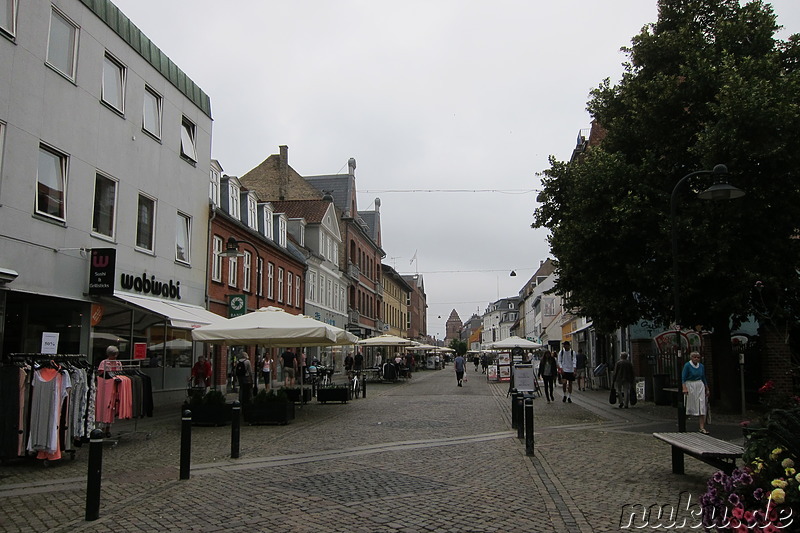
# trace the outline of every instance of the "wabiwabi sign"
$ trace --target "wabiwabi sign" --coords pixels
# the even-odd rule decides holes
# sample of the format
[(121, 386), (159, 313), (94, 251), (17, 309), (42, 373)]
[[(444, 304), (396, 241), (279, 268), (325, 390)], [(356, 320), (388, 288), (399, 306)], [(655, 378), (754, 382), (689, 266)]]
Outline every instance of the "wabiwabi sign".
[[(114, 288), (116, 249), (92, 249), (91, 256), (89, 290), (90, 295), (114, 295)], [(180, 281), (169, 280), (165, 281), (157, 280), (154, 275), (148, 276), (146, 272), (139, 276), (122, 273), (120, 277), (120, 286), (125, 290), (180, 300)]]

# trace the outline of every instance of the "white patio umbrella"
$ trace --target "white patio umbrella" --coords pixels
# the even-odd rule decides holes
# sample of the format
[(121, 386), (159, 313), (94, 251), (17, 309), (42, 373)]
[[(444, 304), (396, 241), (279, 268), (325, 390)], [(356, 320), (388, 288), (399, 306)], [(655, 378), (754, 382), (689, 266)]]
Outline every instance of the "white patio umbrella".
[(385, 334), (375, 337), (358, 340), (355, 344), (362, 346), (413, 346), (418, 343), (412, 340), (399, 337), (392, 335)]
[(148, 349), (157, 351), (161, 351), (165, 348), (175, 350), (184, 350), (192, 348), (192, 341), (180, 338), (176, 338), (162, 343), (149, 346)]
[(487, 344), (487, 348), (496, 349), (506, 349), (515, 348), (532, 349), (541, 348), (543, 345), (515, 336), (511, 336), (511, 337)]
[(292, 315), (277, 307), (263, 307), (253, 312), (192, 330), (192, 338), (197, 341), (223, 341), (229, 344), (258, 345), (270, 347), (315, 346), (326, 346), (346, 344), (354, 344), (358, 339), (347, 331), (303, 315)]
[(418, 345), (411, 346), (407, 348), (408, 350), (417, 351), (431, 351), (437, 349), (438, 347), (432, 345), (426, 344), (416, 344)]

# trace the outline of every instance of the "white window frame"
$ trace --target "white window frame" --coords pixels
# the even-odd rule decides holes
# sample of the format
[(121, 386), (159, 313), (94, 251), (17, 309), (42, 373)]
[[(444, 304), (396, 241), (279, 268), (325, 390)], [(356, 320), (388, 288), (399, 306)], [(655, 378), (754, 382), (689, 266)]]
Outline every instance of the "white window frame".
[(264, 230), (265, 236), (269, 239), (274, 241), (274, 214), (272, 210), (266, 207), (265, 206), (264, 213)]
[[(94, 192), (92, 224), (92, 234), (111, 240), (115, 239), (117, 206), (118, 194), (118, 181), (98, 171), (96, 172)], [(101, 219), (105, 221), (104, 217), (106, 214), (110, 227), (106, 233), (104, 228), (99, 228)], [(106, 202), (109, 189), (112, 192), (110, 202)], [(110, 188), (108, 189), (102, 187), (107, 184)], [(102, 194), (102, 198), (97, 196)]]
[(275, 268), (274, 270), (275, 265), (270, 261), (268, 264), (268, 274), (267, 297), (269, 299), (274, 299), (274, 286)]
[(228, 266), (228, 286), (233, 287), (237, 287), (238, 279), (238, 257), (229, 257)]
[(293, 274), (287, 270), (287, 289), (286, 302), (288, 306), (292, 306), (293, 296)]
[(228, 214), (235, 219), (240, 220), (240, 201), (240, 189), (238, 185), (233, 182), (234, 181), (228, 180), (228, 193), (229, 197)]
[(213, 238), (212, 277), (212, 281), (222, 282), (222, 262), (223, 240), (220, 236), (214, 235)]
[(16, 37), (16, 24), (18, 5), (18, 0), (3, 0), (4, 5), (3, 9), (5, 17), (2, 24), (0, 24), (0, 29), (12, 37)]
[(300, 276), (295, 274), (295, 305), (297, 308), (301, 308), (301, 288), (302, 286)]
[[(160, 140), (162, 132), (163, 99), (161, 95), (149, 86), (145, 84), (145, 90), (143, 100), (142, 130), (147, 133)], [(154, 102), (155, 108), (155, 116), (152, 117), (156, 124), (152, 124), (152, 130), (148, 124), (148, 97), (151, 97)]]
[(255, 198), (252, 194), (247, 194), (247, 204), (248, 218), (247, 222), (248, 226), (254, 229), (257, 229), (257, 202)]
[(285, 271), (283, 267), (278, 267), (277, 291), (278, 297), (277, 301), (281, 303), (284, 301), (284, 273)]
[(243, 262), (243, 290), (249, 292), (251, 288), (251, 278), (252, 258), (252, 254), (248, 251), (244, 251), (242, 256)]
[[(51, 68), (71, 81), (75, 81), (76, 74), (78, 45), (80, 30), (79, 26), (75, 23), (61, 11), (54, 6), (51, 7), (50, 25), (48, 35), (48, 41), (46, 63)], [(63, 23), (63, 27), (72, 33), (68, 37), (72, 42), (60, 42), (54, 37), (65, 37), (54, 35), (54, 29), (58, 27), (53, 25), (54, 19), (59, 23)], [(71, 46), (72, 50), (64, 50), (62, 55), (65, 57), (56, 57), (61, 50), (53, 47), (62, 45), (68, 48)], [(62, 61), (65, 64), (57, 64)]]
[(329, 307), (327, 302), (325, 300), (325, 295), (326, 277), (323, 273), (319, 273), (319, 280), (318, 294), (319, 292), (318, 303), (322, 306)]
[(287, 221), (284, 215), (279, 215), (279, 229), (278, 227), (279, 234), (279, 238), (278, 242), (279, 246), (286, 248), (287, 232)]
[(214, 168), (210, 168), (210, 182), (209, 197), (213, 204), (216, 206), (220, 205), (220, 173)]
[(185, 116), (182, 116), (181, 131), (181, 149), (180, 151), (181, 157), (196, 164), (198, 159), (196, 145), (196, 138), (197, 128), (194, 122)]
[[(39, 145), (39, 156), (37, 168), (35, 202), (35, 210), (37, 214), (62, 221), (66, 221), (66, 197), (69, 160), (68, 155), (44, 144)], [(50, 157), (50, 161), (57, 161), (55, 170), (50, 164), (43, 166), (43, 155)], [(53, 192), (60, 193), (60, 198), (56, 197), (55, 202), (42, 202), (41, 199), (53, 197)], [(57, 212), (53, 212), (48, 208), (52, 203), (58, 207)], [(48, 172), (44, 177), (42, 171), (50, 169), (55, 172)]]
[[(176, 219), (176, 261), (185, 264), (191, 264), (191, 225), (192, 219), (189, 215), (179, 212), (178, 211)], [(180, 251), (183, 244), (184, 252), (181, 257)]]
[[(103, 69), (101, 93), (101, 98), (103, 102), (124, 115), (126, 84), (126, 66), (114, 57), (113, 55), (106, 51), (103, 60)], [(117, 87), (111, 87), (112, 83)]]
[(263, 274), (264, 262), (262, 258), (258, 257), (257, 260), (256, 275), (257, 277), (256, 292), (258, 296), (263, 296)]
[(301, 247), (305, 247), (305, 234), (306, 228), (305, 224), (301, 224), (300, 227), (300, 245)]
[[(145, 251), (152, 253), (155, 248), (155, 235), (157, 208), (157, 200), (141, 192), (140, 192), (138, 197), (137, 206), (137, 215), (135, 245), (136, 249)], [(142, 200), (146, 200), (152, 204), (152, 209), (149, 233), (149, 243), (150, 247), (144, 246), (140, 238), (140, 232), (142, 225)]]
[(312, 302), (316, 302), (316, 286), (317, 272), (308, 272), (308, 281), (306, 289), (307, 293), (307, 301)]

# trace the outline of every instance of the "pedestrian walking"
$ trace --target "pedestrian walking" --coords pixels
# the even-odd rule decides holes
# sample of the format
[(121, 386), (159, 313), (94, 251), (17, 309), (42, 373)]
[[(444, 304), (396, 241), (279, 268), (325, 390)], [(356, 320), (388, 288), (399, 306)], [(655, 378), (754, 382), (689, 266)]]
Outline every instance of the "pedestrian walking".
[(539, 363), (538, 372), (538, 376), (542, 378), (544, 385), (545, 393), (548, 405), (549, 404), (554, 401), (554, 384), (557, 373), (557, 362), (550, 351), (546, 349)]
[(285, 387), (293, 387), (295, 384), (296, 371), (298, 367), (298, 363), (296, 355), (289, 349), (287, 349), (281, 354), (281, 358), (283, 373)]
[(271, 370), (272, 360), (269, 354), (269, 349), (266, 350), (260, 363), (261, 368), (262, 380), (265, 386), (265, 390), (269, 391), (271, 383)]
[(454, 361), (454, 366), (456, 374), (457, 380), (457, 386), (462, 387), (462, 382), (464, 377), (465, 367), (466, 363), (464, 357), (461, 355), (457, 355)]
[(473, 359), (474, 366), (475, 372), (477, 372), (480, 364), (480, 357), (477, 355), (475, 355)]
[(235, 372), (239, 387), (239, 401), (242, 406), (249, 404), (251, 399), (254, 379), (252, 368), (247, 352), (242, 351), (240, 355), (238, 362), (236, 363)]
[(482, 374), (486, 374), (488, 370), (489, 360), (488, 356), (486, 354), (482, 354), (481, 357)]
[(586, 386), (587, 359), (586, 354), (583, 353), (583, 349), (579, 347), (576, 357), (575, 375), (577, 386), (579, 391), (586, 391)]
[(614, 385), (617, 391), (617, 395), (619, 404), (618, 408), (628, 408), (630, 403), (631, 394), (633, 389), (634, 375), (634, 369), (632, 364), (628, 357), (628, 352), (621, 352), (620, 356), (620, 360), (616, 363), (613, 376)]
[(701, 359), (699, 352), (693, 351), (690, 355), (690, 359), (684, 366), (682, 372), (682, 389), (684, 396), (687, 416), (699, 416), (699, 433), (709, 434), (705, 427), (707, 411), (707, 402), (710, 395), (710, 390), (706, 378), (704, 366), (700, 361)]
[(562, 402), (568, 403), (572, 403), (571, 396), (572, 389), (575, 376), (574, 372), (576, 365), (576, 353), (571, 348), (569, 340), (562, 343), (563, 348), (559, 353), (557, 359), (558, 368), (561, 370), (563, 397)]

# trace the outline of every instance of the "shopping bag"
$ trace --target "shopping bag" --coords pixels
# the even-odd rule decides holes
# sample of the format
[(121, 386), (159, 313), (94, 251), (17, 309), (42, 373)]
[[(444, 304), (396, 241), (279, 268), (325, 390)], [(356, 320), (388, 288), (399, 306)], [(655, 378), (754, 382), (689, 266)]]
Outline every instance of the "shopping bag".
[(611, 404), (615, 404), (617, 400), (617, 394), (616, 390), (613, 386), (610, 390), (609, 399), (609, 403)]

